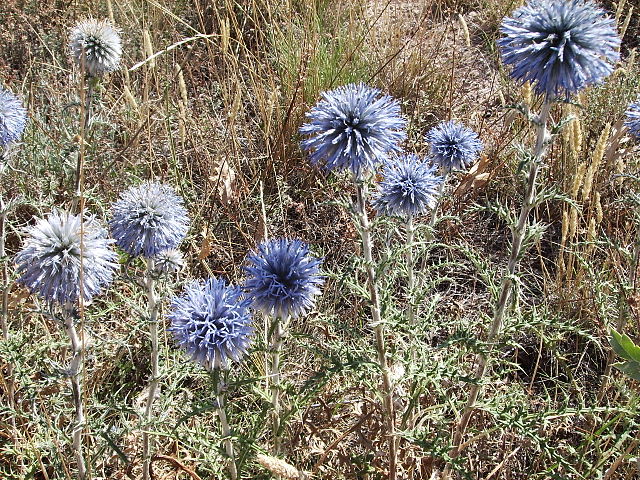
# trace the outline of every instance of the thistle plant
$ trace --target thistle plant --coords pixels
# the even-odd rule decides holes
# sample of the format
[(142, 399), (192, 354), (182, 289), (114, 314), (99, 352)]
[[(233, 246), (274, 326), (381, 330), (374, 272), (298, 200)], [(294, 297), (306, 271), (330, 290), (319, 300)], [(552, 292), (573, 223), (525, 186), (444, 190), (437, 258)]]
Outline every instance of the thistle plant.
[(108, 224), (117, 246), (132, 257), (142, 256), (146, 263), (144, 278), (144, 286), (148, 304), (149, 328), (151, 343), (151, 377), (149, 383), (149, 391), (145, 412), (145, 420), (147, 427), (143, 432), (143, 479), (150, 479), (150, 466), (152, 442), (148, 429), (152, 419), (153, 403), (159, 392), (160, 373), (159, 364), (158, 318), (160, 303), (156, 290), (156, 280), (159, 273), (167, 273), (178, 268), (183, 260), (176, 250), (188, 231), (189, 219), (182, 200), (169, 185), (147, 181), (126, 190), (112, 206), (112, 218)]
[(18, 142), (21, 138), (25, 128), (27, 119), (27, 113), (21, 100), (11, 92), (0, 87), (0, 150), (6, 150), (12, 144)]
[(430, 146), (431, 159), (433, 163), (439, 167), (439, 171), (443, 176), (438, 196), (438, 202), (433, 208), (430, 225), (434, 227), (436, 223), (438, 206), (444, 192), (449, 174), (455, 170), (465, 170), (476, 161), (483, 146), (476, 132), (466, 127), (461, 123), (453, 120), (439, 123), (426, 134), (425, 139)]
[(85, 158), (85, 143), (92, 116), (92, 107), (95, 91), (100, 78), (106, 73), (113, 72), (118, 68), (122, 54), (122, 43), (119, 33), (108, 20), (87, 19), (80, 22), (71, 30), (69, 38), (69, 53), (74, 63), (80, 68), (82, 75), (79, 89), (82, 109), (79, 135), (80, 143), (75, 175), (75, 190), (74, 209), (81, 198), (82, 192), (82, 175)]
[(630, 104), (625, 113), (626, 117), (624, 124), (627, 128), (630, 133), (636, 140), (640, 140), (640, 102), (635, 102)]
[(393, 397), (393, 388), (388, 363), (384, 325), (381, 315), (380, 299), (373, 259), (373, 245), (369, 220), (366, 208), (369, 181), (374, 170), (394, 152), (401, 152), (400, 144), (406, 137), (406, 121), (400, 114), (400, 104), (389, 95), (381, 95), (380, 90), (361, 84), (350, 84), (322, 94), (322, 99), (307, 113), (308, 121), (300, 129), (300, 133), (310, 136), (301, 143), (302, 148), (310, 152), (310, 158), (313, 163), (323, 163), (328, 170), (337, 172), (350, 170), (356, 186), (356, 201), (354, 207), (363, 247), (363, 253), (367, 274), (372, 319), (371, 324), (375, 334), (377, 355), (382, 377), (386, 432), (389, 450), (389, 480), (397, 478), (397, 439), (395, 431), (395, 415)]
[(324, 281), (320, 271), (321, 260), (311, 255), (308, 246), (299, 240), (290, 240), (281, 238), (263, 241), (255, 251), (250, 253), (247, 258), (248, 265), (244, 268), (247, 278), (244, 285), (248, 297), (252, 302), (252, 307), (260, 312), (266, 317), (271, 317), (272, 321), (267, 333), (267, 341), (270, 345), (271, 361), (268, 377), (270, 385), (273, 410), (274, 453), (279, 453), (281, 442), (280, 404), (281, 370), (280, 360), (283, 338), (290, 319), (306, 315), (315, 305), (317, 297), (321, 292), (320, 288)]
[[(528, 221), (529, 215), (536, 202), (536, 184), (539, 171), (544, 161), (547, 149), (558, 128), (548, 129), (552, 103), (566, 99), (589, 85), (602, 82), (613, 70), (612, 62), (620, 58), (617, 49), (620, 44), (613, 20), (606, 17), (603, 11), (590, 2), (581, 0), (531, 0), (525, 5), (515, 10), (512, 16), (504, 19), (500, 29), (503, 37), (498, 40), (503, 62), (511, 67), (511, 77), (521, 82), (531, 82), (535, 91), (544, 98), (539, 115), (529, 113), (529, 118), (536, 130), (536, 143), (528, 163), (523, 203), (516, 223), (512, 227), (512, 238), (511, 249), (506, 270), (502, 280), (491, 326), (487, 336), (488, 351), (479, 355), (472, 385), (462, 416), (455, 431), (450, 456), (454, 458), (459, 455), (463, 436), (474, 409), (481, 385), (481, 381), (487, 371), (491, 352), (500, 333), (512, 295), (517, 266), (522, 254), (533, 239)], [(444, 477), (449, 476), (450, 468), (448, 464)]]
[(19, 277), (17, 281), (42, 298), (52, 309), (60, 307), (66, 332), (71, 344), (72, 357), (68, 374), (71, 382), (73, 400), (75, 407), (75, 420), (73, 428), (73, 448), (78, 470), (78, 479), (84, 480), (87, 475), (82, 443), (82, 433), (85, 426), (85, 420), (81, 380), (81, 373), (83, 365), (84, 345), (82, 329), (79, 336), (76, 329), (75, 322), (78, 311), (82, 312), (83, 302), (89, 301), (111, 283), (117, 264), (117, 257), (111, 246), (112, 240), (107, 239), (107, 232), (94, 217), (85, 218), (62, 211), (53, 211), (48, 217), (37, 220), (36, 224), (26, 230), (27, 237), (22, 250), (14, 257)]
[(241, 287), (227, 286), (225, 280), (212, 278), (206, 281), (193, 282), (186, 287), (182, 295), (173, 299), (168, 316), (171, 322), (170, 330), (177, 345), (187, 353), (192, 360), (200, 364), (212, 374), (216, 391), (217, 411), (221, 425), (224, 445), (228, 460), (227, 467), (231, 480), (239, 479), (232, 440), (232, 432), (225, 412), (225, 379), (233, 362), (238, 362), (245, 355), (250, 344), (253, 333), (252, 320), (249, 308), (251, 301), (243, 297)]
[(425, 214), (430, 211), (435, 215), (435, 209), (440, 195), (443, 178), (437, 174), (436, 166), (414, 154), (402, 154), (386, 161), (382, 173), (383, 180), (378, 184), (378, 191), (374, 194), (372, 203), (378, 214), (394, 216), (398, 216), (404, 219), (406, 232), (405, 258), (408, 275), (408, 320), (410, 325), (415, 326), (415, 307), (412, 300), (415, 287), (413, 247), (415, 229), (414, 218)]

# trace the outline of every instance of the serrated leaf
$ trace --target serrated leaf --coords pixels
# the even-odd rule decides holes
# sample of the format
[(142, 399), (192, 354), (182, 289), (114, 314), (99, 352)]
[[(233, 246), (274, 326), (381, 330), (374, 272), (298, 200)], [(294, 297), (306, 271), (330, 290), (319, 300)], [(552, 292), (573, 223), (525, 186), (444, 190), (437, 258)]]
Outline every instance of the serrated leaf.
[(621, 334), (612, 329), (611, 334), (610, 343), (615, 352), (620, 356), (631, 361), (640, 362), (640, 349), (625, 333)]
[(623, 362), (614, 364), (612, 365), (621, 371), (628, 376), (635, 380), (640, 381), (640, 362), (632, 361)]

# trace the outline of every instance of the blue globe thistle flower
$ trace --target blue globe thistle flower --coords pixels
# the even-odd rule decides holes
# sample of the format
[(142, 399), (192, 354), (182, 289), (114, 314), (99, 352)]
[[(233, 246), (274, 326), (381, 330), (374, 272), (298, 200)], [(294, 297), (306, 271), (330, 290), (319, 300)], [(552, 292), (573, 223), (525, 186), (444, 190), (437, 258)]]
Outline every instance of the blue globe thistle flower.
[(17, 272), (20, 276), (17, 281), (25, 286), (33, 293), (37, 294), (51, 304), (75, 303), (79, 298), (82, 289), (83, 300), (87, 301), (111, 283), (117, 265), (117, 256), (111, 247), (113, 240), (107, 238), (107, 232), (94, 217), (85, 218), (81, 223), (81, 216), (59, 211), (54, 211), (45, 218), (37, 220), (36, 224), (26, 230), (27, 236), (23, 248), (16, 256)]
[(256, 251), (247, 256), (249, 264), (244, 269), (248, 276), (244, 286), (253, 302), (253, 307), (266, 314), (281, 318), (292, 317), (297, 317), (306, 313), (314, 306), (316, 296), (320, 294), (320, 287), (324, 281), (319, 268), (322, 260), (312, 256), (307, 245), (299, 240), (280, 239), (266, 240), (259, 245)]
[(440, 186), (444, 178), (437, 175), (437, 167), (423, 160), (415, 154), (404, 154), (395, 159), (391, 159), (386, 162), (382, 173), (383, 179), (378, 185), (378, 192), (374, 195), (373, 204), (378, 213), (406, 217), (424, 214), (436, 206)]
[(176, 248), (184, 238), (188, 230), (189, 219), (182, 200), (170, 186), (154, 182), (145, 182), (137, 186), (132, 186), (121, 194), (120, 199), (112, 205), (112, 213), (113, 217), (109, 224), (111, 232), (118, 246), (131, 256), (143, 255), (146, 259), (154, 257), (164, 250)]
[(462, 170), (474, 163), (483, 147), (483, 145), (478, 136), (474, 131), (455, 121), (446, 121), (439, 124), (431, 129), (426, 136), (426, 140), (431, 146), (432, 160), (441, 167), (442, 170), (449, 172), (453, 170)]
[(348, 84), (322, 94), (323, 99), (307, 114), (309, 121), (300, 128), (300, 134), (312, 136), (301, 143), (303, 149), (311, 152), (310, 158), (314, 165), (322, 161), (328, 170), (351, 170), (355, 176), (360, 176), (362, 172), (373, 169), (386, 158), (389, 152), (401, 150), (398, 144), (406, 138), (406, 120), (400, 116), (400, 104), (389, 95), (380, 96), (380, 90), (361, 84)]
[(95, 77), (115, 71), (118, 67), (122, 53), (122, 42), (118, 32), (108, 20), (87, 19), (77, 24), (71, 31), (69, 47), (72, 58), (78, 66), (83, 67), (88, 75)]
[(620, 39), (617, 34), (614, 20), (606, 17), (604, 11), (587, 0), (530, 0), (526, 5), (515, 10), (512, 16), (503, 20), (500, 30), (504, 37), (498, 40), (503, 62), (512, 66), (511, 76), (522, 82), (530, 81), (538, 94), (545, 94), (549, 98), (576, 93), (588, 85), (599, 83), (613, 71), (613, 65), (619, 58)]
[(178, 272), (184, 268), (184, 259), (181, 252), (176, 249), (169, 249), (161, 252), (156, 256), (154, 258), (154, 269), (157, 274), (168, 274)]
[(628, 109), (626, 111), (626, 120), (624, 124), (628, 129), (631, 134), (637, 139), (640, 139), (640, 101), (638, 101), (629, 105)]
[(27, 112), (19, 98), (9, 91), (0, 88), (0, 148), (6, 148), (12, 143), (19, 141), (25, 128), (27, 116)]
[(173, 299), (168, 316), (171, 322), (170, 330), (177, 344), (189, 354), (191, 358), (209, 370), (216, 368), (227, 368), (232, 361), (239, 361), (246, 352), (253, 333), (249, 299), (243, 299), (241, 287), (227, 286), (223, 279), (211, 278), (204, 282), (198, 280), (188, 285), (182, 295)]

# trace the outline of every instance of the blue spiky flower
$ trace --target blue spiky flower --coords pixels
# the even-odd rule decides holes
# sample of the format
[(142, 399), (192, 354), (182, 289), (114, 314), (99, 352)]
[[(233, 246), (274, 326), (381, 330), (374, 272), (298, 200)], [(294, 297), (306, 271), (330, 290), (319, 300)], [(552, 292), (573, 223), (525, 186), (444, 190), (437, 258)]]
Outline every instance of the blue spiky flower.
[(141, 255), (146, 258), (154, 257), (164, 250), (176, 248), (184, 238), (188, 230), (189, 220), (183, 201), (170, 186), (160, 183), (147, 181), (137, 186), (132, 186), (121, 194), (120, 199), (112, 205), (112, 218), (109, 223), (111, 232), (118, 246), (128, 254), (134, 256)]
[(613, 65), (619, 58), (620, 39), (617, 34), (614, 20), (606, 17), (604, 11), (587, 0), (530, 0), (526, 5), (515, 10), (512, 16), (503, 20), (500, 30), (504, 37), (498, 40), (503, 62), (512, 67), (511, 76), (522, 82), (530, 81), (537, 92), (551, 98), (575, 93), (589, 85), (599, 83), (613, 71)]
[(168, 316), (171, 322), (169, 329), (178, 345), (195, 361), (209, 370), (216, 368), (228, 368), (232, 361), (239, 361), (246, 352), (250, 344), (253, 331), (250, 309), (250, 300), (242, 298), (242, 288), (227, 285), (223, 279), (210, 278), (206, 281), (196, 281), (187, 286), (182, 295), (173, 299)]
[(79, 22), (71, 31), (69, 45), (71, 55), (76, 64), (85, 70), (88, 75), (96, 77), (115, 71), (118, 67), (122, 53), (122, 43), (119, 33), (108, 20), (99, 20), (90, 18)]
[(33, 293), (37, 294), (51, 304), (60, 304), (75, 303), (79, 298), (82, 290), (83, 299), (87, 301), (111, 283), (117, 265), (117, 256), (111, 247), (113, 240), (107, 239), (107, 232), (94, 217), (88, 217), (81, 221), (81, 216), (59, 211), (54, 211), (45, 218), (37, 220), (36, 224), (26, 230), (27, 237), (22, 250), (14, 257), (19, 277), (17, 281), (25, 286)]
[(378, 191), (373, 200), (373, 205), (380, 214), (392, 215), (404, 217), (414, 216), (423, 214), (435, 207), (443, 178), (437, 175), (437, 167), (423, 160), (415, 154), (404, 154), (386, 161), (382, 173), (383, 179), (378, 185)]
[(483, 147), (483, 145), (476, 133), (462, 124), (456, 121), (446, 121), (439, 124), (431, 129), (426, 136), (426, 140), (431, 146), (432, 159), (443, 171), (448, 172), (455, 170), (462, 170), (474, 163)]
[(626, 120), (624, 124), (628, 129), (631, 134), (637, 139), (640, 139), (640, 101), (630, 104), (626, 111)]
[(387, 157), (389, 152), (401, 150), (398, 144), (406, 138), (406, 120), (400, 116), (400, 104), (389, 95), (381, 95), (381, 91), (361, 83), (347, 85), (322, 93), (322, 100), (315, 105), (307, 115), (309, 122), (300, 127), (300, 133), (311, 137), (301, 142), (303, 149), (311, 152), (310, 159), (314, 164), (323, 163), (327, 169), (339, 171), (349, 169), (354, 175), (359, 176), (365, 171), (372, 170)]
[(245, 283), (245, 288), (249, 296), (253, 301), (253, 307), (266, 314), (281, 318), (292, 317), (297, 317), (306, 313), (314, 307), (316, 298), (320, 293), (320, 287), (324, 281), (320, 271), (321, 260), (311, 255), (308, 247), (303, 241), (282, 238), (273, 240), (266, 240), (259, 245), (256, 251), (248, 255), (248, 265), (244, 269), (248, 277)]
[(0, 88), (0, 148), (6, 148), (11, 144), (20, 140), (26, 124), (27, 113), (20, 99), (9, 91)]

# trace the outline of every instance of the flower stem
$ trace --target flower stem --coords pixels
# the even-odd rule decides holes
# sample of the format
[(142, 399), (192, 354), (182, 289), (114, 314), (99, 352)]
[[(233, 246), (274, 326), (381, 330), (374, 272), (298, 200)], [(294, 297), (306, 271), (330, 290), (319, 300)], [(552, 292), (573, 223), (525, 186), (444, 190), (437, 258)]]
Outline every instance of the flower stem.
[(94, 84), (97, 80), (92, 77), (87, 77), (88, 84), (85, 92), (85, 81), (82, 82), (80, 87), (82, 108), (81, 113), (82, 120), (80, 125), (79, 138), (79, 148), (76, 166), (74, 186), (75, 190), (75, 196), (72, 205), (72, 211), (76, 211), (82, 195), (82, 188), (83, 172), (85, 160), (85, 151), (87, 134), (92, 116), (92, 105), (95, 87)]
[(408, 272), (407, 283), (408, 311), (407, 315), (409, 324), (410, 326), (414, 327), (416, 322), (415, 317), (415, 308), (413, 295), (415, 286), (414, 265), (413, 246), (415, 229), (413, 215), (409, 215), (406, 224), (406, 251), (405, 255), (407, 271)]
[[(2, 285), (2, 304), (0, 312), (0, 326), (2, 330), (2, 337), (5, 342), (8, 342), (10, 337), (8, 321), (9, 288), (8, 273), (8, 260), (6, 257), (5, 244), (6, 232), (5, 223), (6, 225), (7, 207), (1, 197), (0, 199), (0, 261), (2, 265), (1, 279)], [(14, 367), (13, 363), (8, 362), (6, 369), (7, 370), (6, 377), (7, 399), (11, 408), (15, 410), (15, 389), (13, 377)], [(15, 431), (16, 424), (14, 416), (12, 416), (11, 423)]]
[(280, 382), (280, 358), (282, 347), (282, 338), (284, 334), (284, 329), (282, 319), (275, 317), (271, 326), (271, 334), (272, 338), (271, 345), (271, 363), (269, 375), (271, 381), (270, 385), (272, 402), (273, 407), (272, 422), (274, 446), (274, 454), (279, 455), (281, 447), (280, 424), (280, 391), (281, 387)]
[(360, 229), (364, 258), (366, 266), (371, 303), (372, 326), (374, 330), (378, 360), (382, 375), (383, 392), (385, 415), (385, 420), (388, 439), (389, 455), (389, 480), (395, 480), (397, 476), (397, 448), (398, 444), (395, 432), (395, 415), (393, 399), (393, 388), (387, 360), (384, 326), (382, 321), (378, 288), (372, 255), (373, 243), (371, 238), (369, 221), (366, 209), (367, 186), (365, 180), (357, 178), (356, 183), (357, 199), (356, 210), (360, 223)]
[(214, 379), (216, 387), (216, 397), (218, 414), (221, 424), (223, 438), (223, 442), (228, 459), (228, 463), (227, 466), (229, 474), (231, 480), (237, 480), (238, 476), (231, 433), (231, 429), (226, 416), (224, 390), (224, 384), (220, 370), (215, 368), (214, 373)]
[(442, 201), (443, 196), (448, 176), (448, 172), (443, 174), (442, 181), (438, 187), (438, 191), (436, 203), (431, 212), (430, 225), (432, 229), (434, 228), (436, 223), (438, 210)]
[(151, 343), (151, 377), (149, 385), (149, 390), (145, 412), (145, 428), (143, 431), (143, 476), (144, 480), (150, 480), (150, 470), (151, 452), (153, 448), (153, 440), (149, 434), (149, 430), (152, 418), (152, 412), (154, 400), (158, 394), (160, 377), (159, 376), (158, 318), (159, 302), (155, 290), (155, 281), (153, 277), (154, 263), (154, 259), (146, 259), (146, 264), (145, 281), (149, 315), (149, 328)]
[(78, 472), (77, 476), (78, 480), (84, 480), (88, 478), (83, 453), (82, 436), (85, 420), (83, 404), (81, 384), (82, 352), (82, 344), (74, 325), (72, 311), (72, 307), (66, 306), (63, 312), (64, 322), (66, 331), (71, 343), (72, 355), (69, 370), (69, 375), (72, 389), (72, 393), (75, 409), (75, 418), (72, 435), (74, 455), (76, 460)]
[[(469, 396), (460, 421), (453, 436), (453, 446), (449, 454), (451, 458), (456, 458), (460, 453), (460, 447), (464, 433), (472, 415), (480, 391), (482, 379), (487, 371), (490, 359), (490, 355), (495, 347), (495, 342), (501, 331), (505, 315), (506, 309), (510, 304), (513, 288), (514, 276), (522, 250), (522, 245), (527, 233), (528, 225), (528, 218), (535, 201), (537, 176), (548, 145), (548, 138), (547, 123), (552, 103), (545, 101), (536, 123), (536, 143), (533, 157), (530, 162), (525, 193), (523, 202), (517, 223), (513, 226), (511, 250), (506, 271), (502, 279), (500, 291), (490, 330), (487, 337), (488, 350), (478, 356), (478, 361), (474, 375), (474, 383), (470, 389)], [(447, 479), (452, 464), (448, 464), (442, 477)]]

